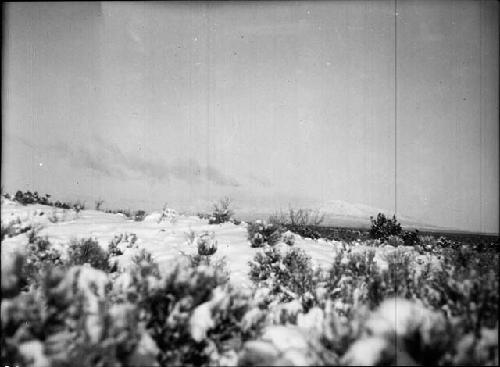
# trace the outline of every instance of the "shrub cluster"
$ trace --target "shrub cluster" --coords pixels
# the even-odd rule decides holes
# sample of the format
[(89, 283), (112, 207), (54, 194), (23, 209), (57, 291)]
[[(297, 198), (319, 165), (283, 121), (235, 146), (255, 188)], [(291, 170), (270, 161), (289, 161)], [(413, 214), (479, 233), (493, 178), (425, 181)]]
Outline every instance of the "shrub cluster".
[(78, 212), (85, 209), (85, 203), (81, 201), (77, 201), (73, 203), (64, 202), (58, 201), (53, 202), (49, 200), (52, 195), (46, 194), (42, 196), (36, 191), (32, 193), (31, 191), (21, 192), (23, 191), (18, 190), (15, 195), (12, 199), (18, 202), (23, 205), (33, 204), (37, 204), (53, 206), (57, 208), (64, 209), (73, 209)]
[(267, 223), (258, 219), (257, 221), (248, 224), (247, 230), (248, 236), (248, 240), (250, 241), (251, 247), (263, 247), (266, 243), (271, 246), (274, 246), (280, 239), (283, 231), (282, 227), (276, 225), (272, 223)]
[[(364, 250), (354, 251), (340, 249), (329, 271), (325, 274), (313, 272), (301, 256), (293, 256), (299, 266), (291, 268), (285, 264), (282, 254), (274, 248), (264, 253), (258, 253), (251, 264), (250, 277), (258, 287), (267, 288), (271, 294), (279, 294), (281, 302), (296, 299), (303, 301), (298, 295), (310, 293), (314, 295), (309, 307), (301, 306), (295, 318), (286, 317), (286, 323), (296, 324), (302, 327), (314, 327), (321, 335), (321, 346), (340, 358), (334, 360), (343, 364), (377, 364), (410, 363), (447, 365), (468, 363), (493, 364), (498, 363), (498, 341), (491, 336), (498, 332), (498, 294), (495, 290), (498, 285), (498, 254), (480, 254), (470, 249), (455, 250), (448, 249), (439, 266), (433, 266), (430, 256), (427, 264), (419, 265), (415, 249), (402, 246), (395, 249), (384, 249), (368, 248)], [(248, 363), (262, 357), (259, 363), (278, 363), (279, 349), (285, 341), (272, 341), (265, 331), (261, 342), (244, 346), (241, 357)], [(390, 335), (397, 337), (403, 347), (401, 353), (393, 354), (390, 347), (394, 342)], [(319, 364), (326, 363), (322, 356), (317, 355), (310, 361), (299, 364)], [(381, 268), (376, 260), (376, 252), (380, 252), (387, 266)], [(295, 294), (289, 290), (296, 289), (297, 284), (308, 284), (307, 291), (303, 288)], [(288, 338), (296, 332), (289, 326), (281, 335)], [(395, 323), (394, 314), (397, 310), (399, 322)], [(399, 328), (397, 336), (392, 330)], [(300, 354), (304, 358), (311, 354)], [(294, 345), (301, 344), (295, 340)]]
[(316, 284), (315, 273), (313, 270), (310, 257), (307, 256), (304, 251), (298, 248), (294, 248), (284, 253), (278, 248), (274, 247), (267, 247), (262, 251), (258, 252), (249, 264), (250, 268), (249, 277), (257, 286), (264, 286), (268, 288), (272, 294), (278, 296), (279, 301), (290, 301), (298, 298), (307, 303), (314, 293)]
[(401, 226), (394, 215), (391, 219), (387, 218), (383, 213), (378, 213), (377, 218), (370, 217), (371, 224), (370, 233), (370, 237), (374, 239), (379, 239), (383, 242), (388, 239), (389, 236), (400, 236), (403, 230)]
[(200, 212), (198, 213), (197, 214), (198, 218), (204, 220), (209, 220), (212, 216), (212, 215), (208, 213), (204, 213)]
[(39, 280), (48, 269), (55, 267), (60, 267), (64, 265), (63, 258), (63, 254), (50, 243), (47, 237), (41, 237), (33, 235), (29, 238), (23, 271), (23, 276), (26, 280), (26, 285), (33, 284), (38, 284)]
[(269, 218), (269, 222), (277, 226), (284, 228), (305, 238), (320, 239), (321, 235), (317, 229), (322, 223), (324, 221), (325, 215), (316, 210), (299, 208), (301, 209), (296, 209), (290, 208), (288, 213), (278, 213), (273, 215)]
[(102, 249), (102, 248), (96, 240), (89, 238), (88, 239), (72, 240), (69, 245), (68, 252), (69, 261), (68, 266), (88, 264), (94, 268), (105, 271), (109, 270), (109, 253)]
[(19, 217), (18, 217), (14, 220), (12, 220), (5, 224), (2, 221), (1, 226), (1, 238), (2, 242), (7, 236), (7, 238), (14, 237), (20, 234), (25, 233), (33, 229), (33, 228), (32, 224), (23, 224), (23, 223)]
[(105, 213), (112, 214), (120, 214), (124, 215), (127, 219), (131, 219), (135, 218), (134, 212), (132, 210), (128, 209), (113, 209), (115, 210), (109, 209), (107, 209), (106, 208)]
[(132, 257), (133, 266), (115, 272), (106, 264), (109, 256), (119, 256), (124, 243), (136, 242), (134, 235), (116, 235), (105, 252), (93, 239), (72, 241), (66, 253), (61, 253), (44, 237), (30, 230), (26, 255), (2, 255), (2, 298), (1, 365), (78, 366), (185, 365), (389, 365), (399, 364), (444, 365), (498, 365), (498, 292), (499, 266), (498, 252), (480, 252), (472, 247), (440, 246), (434, 238), (421, 236), (422, 246), (437, 246), (440, 251), (420, 255), (416, 247), (404, 246), (404, 240), (396, 235), (388, 236), (386, 242), (397, 246), (354, 246), (343, 243), (331, 248), (338, 253), (327, 272), (315, 271), (309, 258), (301, 249), (281, 245), (259, 249), (250, 265), (249, 276), (256, 288), (248, 292), (238, 291), (231, 286), (225, 261), (205, 253), (192, 256), (167, 269), (162, 276), (151, 254), (143, 250)]
[(209, 224), (219, 224), (231, 221), (232, 217), (234, 213), (230, 207), (231, 203), (231, 199), (228, 197), (224, 197), (217, 202), (213, 204), (213, 211), (212, 215), (209, 219)]
[(23, 191), (18, 190), (13, 198), (13, 200), (18, 202), (22, 204), (22, 205), (35, 204), (49, 205), (51, 204), (49, 200), (50, 196), (50, 195), (47, 194), (43, 196), (40, 196), (37, 191), (31, 193), (31, 191), (21, 192)]
[(400, 223), (397, 220), (395, 215), (390, 219), (386, 217), (383, 213), (378, 213), (377, 218), (370, 217), (371, 225), (369, 233), (370, 238), (375, 239), (379, 239), (382, 243), (387, 242), (391, 242), (390, 245), (396, 246), (402, 244), (406, 246), (416, 246), (420, 244), (419, 232), (417, 229), (415, 232), (403, 230)]

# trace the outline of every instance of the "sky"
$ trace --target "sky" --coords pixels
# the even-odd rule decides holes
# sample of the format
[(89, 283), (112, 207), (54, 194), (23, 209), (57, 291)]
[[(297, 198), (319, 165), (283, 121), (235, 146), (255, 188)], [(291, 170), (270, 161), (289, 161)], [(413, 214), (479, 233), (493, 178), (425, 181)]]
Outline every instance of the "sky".
[(207, 210), (211, 201), (229, 195), (238, 211), (272, 210), (289, 206), (316, 206), (336, 200), (369, 205), (437, 226), (481, 232), (498, 232), (499, 214), (498, 3), (494, 1), (461, 1), (175, 2), (9, 3), (4, 7), (2, 78), (2, 185), (5, 191), (36, 190), (64, 200), (83, 199), (91, 206), (98, 197), (105, 200), (104, 207), (160, 209), (164, 203), (181, 210)]

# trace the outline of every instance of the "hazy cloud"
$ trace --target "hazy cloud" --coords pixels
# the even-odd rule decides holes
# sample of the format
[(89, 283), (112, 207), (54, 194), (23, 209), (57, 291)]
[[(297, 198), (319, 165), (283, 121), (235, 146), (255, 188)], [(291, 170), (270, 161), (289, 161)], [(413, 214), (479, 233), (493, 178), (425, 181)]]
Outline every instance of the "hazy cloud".
[(248, 178), (253, 182), (263, 187), (271, 187), (272, 185), (271, 181), (264, 177), (258, 177), (252, 174), (248, 174)]
[(170, 179), (176, 179), (189, 182), (199, 182), (206, 180), (221, 186), (231, 186), (235, 187), (240, 186), (239, 182), (234, 178), (224, 174), (212, 166), (201, 166), (195, 159), (180, 160), (170, 163), (168, 163), (161, 159), (150, 159), (143, 157), (139, 154), (126, 154), (117, 146), (95, 136), (90, 147), (75, 147), (69, 144), (62, 142), (48, 146), (48, 149), (62, 155), (70, 160), (72, 164), (79, 167), (90, 168), (109, 177), (136, 177), (151, 178), (159, 180)]

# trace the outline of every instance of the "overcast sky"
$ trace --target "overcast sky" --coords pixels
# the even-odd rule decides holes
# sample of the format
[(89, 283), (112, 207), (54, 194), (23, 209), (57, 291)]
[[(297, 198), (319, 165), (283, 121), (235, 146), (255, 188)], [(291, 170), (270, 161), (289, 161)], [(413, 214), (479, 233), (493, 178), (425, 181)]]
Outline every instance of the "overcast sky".
[(91, 205), (99, 196), (106, 200), (104, 206), (158, 209), (166, 202), (180, 209), (206, 209), (208, 202), (223, 195), (232, 196), (239, 210), (270, 209), (288, 205), (313, 205), (332, 200), (344, 200), (394, 211), (397, 195), (397, 212), (431, 224), (467, 230), (498, 232), (499, 212), (498, 9), (497, 1), (398, 1), (396, 10), (394, 1), (353, 1), (283, 2), (90, 3), (13, 3), (6, 6), (4, 16), (2, 103), (2, 183), (5, 190), (31, 189), (65, 199), (83, 198)]

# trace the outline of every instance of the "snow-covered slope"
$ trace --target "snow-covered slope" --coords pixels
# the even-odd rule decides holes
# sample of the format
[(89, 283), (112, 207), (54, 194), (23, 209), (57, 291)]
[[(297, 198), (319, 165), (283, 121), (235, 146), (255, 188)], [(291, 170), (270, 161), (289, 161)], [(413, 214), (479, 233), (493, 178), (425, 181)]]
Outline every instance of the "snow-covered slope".
[[(90, 210), (84, 210), (78, 213), (72, 210), (65, 211), (42, 205), (33, 205), (23, 206), (8, 200), (3, 200), (1, 208), (1, 212), (3, 225), (19, 217), (24, 225), (30, 223), (37, 223), (43, 226), (39, 233), (40, 236), (48, 236), (49, 242), (63, 246), (73, 238), (95, 238), (103, 248), (106, 248), (115, 235), (134, 233), (138, 238), (137, 243), (139, 247), (148, 250), (163, 269), (173, 266), (176, 260), (183, 254), (197, 254), (197, 244), (190, 244), (187, 240), (187, 233), (192, 230), (198, 235), (205, 231), (214, 232), (218, 245), (218, 249), (214, 256), (218, 258), (225, 257), (231, 274), (231, 280), (239, 286), (246, 287), (250, 285), (248, 277), (249, 267), (248, 263), (260, 249), (251, 248), (247, 238), (247, 228), (245, 223), (238, 225), (227, 223), (220, 225), (209, 225), (206, 220), (202, 220), (195, 216), (178, 216), (175, 220), (158, 222), (150, 219), (140, 222), (136, 222), (120, 214), (108, 214), (100, 211)], [(336, 254), (337, 244), (321, 240), (317, 241), (299, 238), (295, 246), (304, 249), (308, 255), (312, 257), (313, 264), (326, 266), (332, 262)], [(24, 233), (11, 238), (6, 238), (2, 243), (2, 252), (26, 247), (27, 238)], [(55, 216), (59, 218), (57, 222), (49, 221)]]

